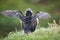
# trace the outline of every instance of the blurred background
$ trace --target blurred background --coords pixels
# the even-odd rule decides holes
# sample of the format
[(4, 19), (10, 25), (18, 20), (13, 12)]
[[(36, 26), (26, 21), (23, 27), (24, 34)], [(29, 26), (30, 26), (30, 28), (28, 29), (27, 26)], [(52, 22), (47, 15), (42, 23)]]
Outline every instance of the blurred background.
[[(41, 11), (48, 12), (52, 17), (48, 19), (44, 19), (43, 21), (43, 19), (39, 19), (39, 23), (37, 28), (43, 27), (47, 27), (49, 25), (46, 23), (51, 22), (54, 20), (56, 20), (57, 24), (59, 24), (60, 16), (60, 0), (0, 0), (0, 11), (7, 10), (18, 10), (22, 11), (22, 12), (25, 16), (25, 9), (27, 8), (31, 8), (33, 12), (34, 15), (37, 11)], [(0, 15), (0, 36), (6, 36), (7, 33), (12, 31), (16, 31), (15, 30), (16, 27), (19, 31), (23, 29), (22, 28), (19, 20), (16, 16), (16, 18), (9, 18), (1, 14)]]

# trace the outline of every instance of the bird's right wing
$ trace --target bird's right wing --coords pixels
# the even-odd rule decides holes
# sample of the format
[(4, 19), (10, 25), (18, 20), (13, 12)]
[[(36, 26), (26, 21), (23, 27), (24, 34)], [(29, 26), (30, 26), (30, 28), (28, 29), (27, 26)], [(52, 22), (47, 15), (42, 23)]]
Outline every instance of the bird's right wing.
[(21, 11), (17, 10), (4, 10), (0, 12), (2, 14), (5, 16), (12, 18), (16, 17), (15, 16), (19, 18), (20, 20), (24, 21), (24, 16)]
[(49, 13), (45, 12), (38, 12), (34, 15), (35, 18), (44, 19), (52, 17), (51, 16)]

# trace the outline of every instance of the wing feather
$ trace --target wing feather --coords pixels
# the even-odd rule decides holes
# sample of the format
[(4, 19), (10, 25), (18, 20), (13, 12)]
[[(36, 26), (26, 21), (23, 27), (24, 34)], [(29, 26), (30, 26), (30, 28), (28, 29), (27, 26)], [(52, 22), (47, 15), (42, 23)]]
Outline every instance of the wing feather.
[(1, 11), (0, 13), (4, 15), (5, 16), (12, 18), (16, 17), (15, 16), (19, 18), (20, 20), (24, 21), (24, 16), (21, 11), (17, 10), (3, 10), (5, 11)]
[(45, 12), (38, 12), (33, 16), (36, 18), (44, 19), (52, 17), (51, 16), (49, 13)]
[(0, 14), (4, 14), (2, 15), (9, 17), (14, 17), (16, 13), (16, 11), (19, 11), (17, 10), (4, 10), (0, 12), (2, 13)]

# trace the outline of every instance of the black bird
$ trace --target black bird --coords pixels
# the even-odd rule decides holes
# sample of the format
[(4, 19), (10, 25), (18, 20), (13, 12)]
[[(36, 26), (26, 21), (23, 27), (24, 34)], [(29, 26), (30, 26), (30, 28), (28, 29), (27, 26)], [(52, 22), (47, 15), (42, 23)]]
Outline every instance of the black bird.
[(46, 12), (36, 12), (36, 14), (34, 15), (32, 15), (33, 13), (31, 9), (29, 8), (27, 8), (26, 11), (26, 16), (24, 16), (20, 10), (5, 10), (1, 12), (0, 13), (8, 17), (10, 17), (14, 18), (15, 16), (19, 18), (22, 22), (22, 26), (24, 30), (24, 31), (27, 35), (29, 32), (34, 32), (36, 28), (37, 24), (37, 18), (43, 19), (51, 17), (51, 15)]

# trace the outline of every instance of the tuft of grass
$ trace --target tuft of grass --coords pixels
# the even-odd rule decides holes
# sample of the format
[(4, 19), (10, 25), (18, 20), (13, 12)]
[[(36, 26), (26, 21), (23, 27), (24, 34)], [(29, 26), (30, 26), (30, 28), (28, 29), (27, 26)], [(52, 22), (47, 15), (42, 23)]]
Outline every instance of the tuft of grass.
[[(38, 29), (36, 29), (36, 31), (32, 33), (27, 34), (29, 35), (23, 33), (23, 31), (17, 32), (19, 31), (15, 32), (10, 32), (7, 37), (6, 37), (2, 40), (60, 40), (60, 25), (56, 26), (56, 29), (53, 28), (55, 27), (50, 28), (52, 27), (44, 28), (45, 27)], [(55, 30), (52, 30), (53, 29)]]

